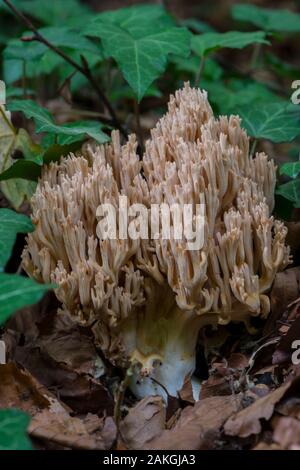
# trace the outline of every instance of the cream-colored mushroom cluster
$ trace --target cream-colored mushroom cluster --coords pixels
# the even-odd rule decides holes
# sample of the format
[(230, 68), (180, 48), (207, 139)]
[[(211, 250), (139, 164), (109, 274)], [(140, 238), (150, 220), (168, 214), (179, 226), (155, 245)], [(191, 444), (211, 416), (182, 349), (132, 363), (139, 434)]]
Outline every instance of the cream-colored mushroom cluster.
[[(289, 263), (289, 250), (285, 243), (287, 228), (271, 215), (274, 202), (275, 164), (263, 153), (249, 156), (249, 140), (237, 116), (215, 118), (207, 98), (207, 93), (186, 85), (170, 98), (168, 111), (151, 132), (142, 161), (138, 158), (136, 137), (132, 135), (123, 146), (117, 132), (112, 132), (112, 143), (104, 146), (86, 146), (80, 156), (71, 155), (45, 168), (32, 201), (34, 232), (28, 236), (28, 243), (23, 255), (23, 266), (28, 274), (41, 282), (57, 283), (56, 294), (64, 309), (79, 323), (92, 326), (97, 343), (110, 361), (123, 367), (133, 364), (140, 365), (139, 374), (133, 375), (132, 388), (139, 396), (159, 391), (161, 383), (173, 396), (180, 389), (187, 374), (191, 374), (195, 366), (195, 350), (199, 329), (206, 324), (225, 324), (231, 321), (244, 321), (248, 326), (251, 316), (266, 316), (270, 309), (268, 293), (276, 273)], [(175, 219), (170, 216), (170, 238), (163, 238), (161, 234), (155, 238), (100, 239), (97, 230), (97, 207), (109, 203), (119, 211), (120, 196), (127, 196), (129, 204), (143, 204), (149, 212), (153, 204), (188, 204), (192, 207), (194, 227), (197, 219), (196, 207), (200, 204), (204, 209), (203, 241), (200, 249), (189, 250), (187, 237), (176, 238), (172, 229)]]

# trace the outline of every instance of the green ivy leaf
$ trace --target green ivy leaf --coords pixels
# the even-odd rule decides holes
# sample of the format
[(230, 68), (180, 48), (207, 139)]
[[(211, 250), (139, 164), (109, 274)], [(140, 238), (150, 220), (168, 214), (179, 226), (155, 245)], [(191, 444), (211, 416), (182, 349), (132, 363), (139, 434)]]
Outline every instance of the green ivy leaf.
[(190, 41), (191, 33), (185, 28), (172, 27), (171, 21), (162, 8), (153, 5), (143, 6), (126, 8), (100, 15), (86, 27), (83, 34), (96, 37), (101, 39), (105, 55), (114, 58), (121, 70), (124, 77), (136, 94), (138, 101), (142, 99), (150, 85), (164, 72), (169, 54), (176, 54), (180, 56), (188, 56), (190, 49)]
[(280, 103), (263, 103), (251, 106), (245, 106), (236, 109), (237, 114), (239, 114), (242, 119), (242, 124), (247, 130), (249, 135), (257, 139), (267, 139), (276, 143), (283, 142), (289, 142), (296, 138), (300, 133), (300, 116), (299, 109), (294, 105), (286, 104)]
[(30, 417), (23, 412), (15, 409), (2, 409), (0, 412), (0, 450), (32, 450), (32, 446), (30, 441), (27, 435), (27, 429), (30, 421)]
[(205, 22), (194, 18), (187, 18), (189, 19), (184, 19), (180, 21), (180, 25), (188, 28), (197, 33), (215, 32), (215, 30), (212, 26)]
[(40, 106), (33, 101), (29, 100), (16, 100), (10, 104), (8, 108), (12, 111), (20, 111), (24, 113), (27, 118), (33, 118), (36, 125), (36, 133), (47, 132), (51, 134), (55, 134), (58, 138), (58, 143), (62, 145), (84, 139), (86, 135), (94, 139), (99, 143), (107, 142), (109, 138), (101, 129), (101, 123), (94, 121), (79, 121), (61, 125), (55, 124), (53, 118), (48, 110)]
[(0, 181), (5, 181), (15, 179), (24, 179), (30, 181), (36, 182), (41, 174), (41, 165), (38, 164), (32, 161), (24, 160), (17, 160), (6, 170), (0, 173)]
[(300, 32), (300, 14), (294, 13), (285, 9), (268, 9), (249, 4), (238, 4), (232, 6), (232, 15), (234, 19), (241, 21), (249, 22), (261, 28), (266, 31), (293, 32)]
[(286, 175), (294, 179), (297, 177), (300, 171), (300, 161), (296, 161), (298, 162), (288, 162), (281, 165), (280, 170), (280, 174), (282, 175)]
[[(77, 21), (81, 24), (88, 19), (89, 15), (94, 14), (88, 7), (78, 0), (57, 0), (53, 1), (43, 0), (14, 0), (13, 2), (16, 7), (28, 15), (46, 24), (53, 25), (68, 24), (73, 25)], [(11, 12), (5, 4), (0, 3), (0, 10), (4, 9), (11, 14)]]
[(13, 274), (0, 273), (0, 325), (4, 323), (15, 311), (23, 307), (34, 304), (40, 300), (46, 291), (53, 287), (52, 285), (40, 284), (29, 278)]
[(271, 44), (266, 39), (266, 33), (262, 31), (250, 32), (244, 32), (231, 31), (224, 33), (205, 33), (200, 35), (196, 35), (192, 37), (191, 44), (192, 50), (197, 54), (203, 57), (215, 50), (222, 48), (232, 48), (241, 49), (251, 44), (257, 43), (264, 44)]
[(300, 179), (296, 179), (284, 184), (283, 184), (279, 186), (278, 187), (276, 191), (277, 194), (282, 196), (286, 199), (294, 203), (294, 207), (299, 208), (300, 206)]
[[(208, 90), (210, 101), (217, 106), (220, 114), (237, 114), (240, 108), (246, 105), (257, 106), (262, 104), (280, 102), (286, 104), (286, 101), (281, 97), (275, 94), (268, 88), (264, 84), (250, 80), (231, 79), (226, 81), (226, 84), (223, 82), (206, 81), (202, 80), (203, 87)], [(205, 62), (206, 62), (210, 59), (208, 58)], [(203, 76), (205, 78), (204, 73)]]
[(11, 255), (14, 244), (18, 233), (27, 233), (33, 231), (34, 227), (30, 219), (26, 216), (22, 214), (19, 214), (9, 209), (3, 208), (0, 211), (0, 271), (3, 271), (4, 268)]

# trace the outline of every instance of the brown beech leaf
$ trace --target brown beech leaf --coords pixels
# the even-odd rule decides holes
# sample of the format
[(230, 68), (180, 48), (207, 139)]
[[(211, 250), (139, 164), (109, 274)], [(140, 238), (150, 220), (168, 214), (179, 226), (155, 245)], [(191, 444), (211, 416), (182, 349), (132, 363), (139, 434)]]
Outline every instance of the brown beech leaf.
[[(116, 427), (112, 422), (112, 418), (101, 419), (97, 417), (90, 417), (88, 416), (85, 421), (76, 417), (72, 417), (67, 413), (57, 413), (47, 409), (34, 416), (29, 426), (28, 432), (33, 437), (54, 443), (61, 446), (73, 449), (82, 450), (102, 450), (109, 449), (112, 445), (117, 435)], [(90, 421), (93, 418), (92, 427)], [(106, 424), (107, 419), (109, 422)], [(104, 431), (104, 437), (102, 434)]]
[(154, 439), (145, 446), (145, 449), (158, 450), (162, 449), (169, 450), (188, 450), (207, 449), (212, 448), (215, 440), (219, 435), (221, 427), (228, 418), (235, 412), (240, 409), (241, 399), (240, 395), (230, 395), (232, 396), (211, 397), (199, 401), (193, 406), (189, 406), (184, 409), (181, 414), (178, 421), (172, 429), (163, 431), (161, 435)]
[[(39, 411), (49, 407), (54, 399), (54, 396), (34, 379), (28, 371), (20, 369), (13, 363), (9, 363), (0, 365), (0, 408), (18, 408), (32, 415), (36, 414)], [(58, 406), (63, 409), (62, 405)]]
[(227, 420), (224, 426), (225, 433), (232, 436), (247, 437), (251, 435), (260, 433), (261, 429), (261, 419), (269, 420), (273, 414), (275, 405), (279, 402), (286, 392), (291, 386), (292, 382), (287, 382), (272, 392), (265, 396), (256, 400), (254, 403), (231, 417)]
[(272, 451), (275, 450), (284, 450), (282, 447), (274, 443), (270, 444), (263, 442), (261, 442), (257, 444), (252, 450)]
[(193, 394), (193, 389), (191, 379), (189, 375), (185, 378), (184, 383), (181, 389), (178, 393), (181, 400), (189, 404), (194, 404), (195, 402), (195, 400)]
[(117, 432), (116, 427), (113, 421), (110, 417), (100, 419), (98, 416), (89, 414), (83, 419), (70, 416), (70, 409), (62, 403), (44, 387), (37, 382), (28, 371), (20, 369), (13, 363), (9, 363), (4, 365), (0, 365), (0, 408), (18, 408), (30, 414), (32, 419), (28, 429), (30, 435), (40, 440), (53, 442), (57, 445), (70, 448), (90, 450), (95, 449), (99, 450), (111, 448), (116, 438)]
[(296, 300), (300, 295), (300, 267), (294, 267), (278, 273), (276, 274), (271, 293), (270, 297), (271, 301), (271, 314), (268, 319), (264, 328), (263, 334), (267, 335), (273, 332), (276, 327), (276, 323), (284, 313), (290, 303)]
[(16, 354), (16, 360), (31, 372), (31, 373), (38, 381), (58, 395), (60, 399), (78, 413), (86, 413), (91, 412), (101, 415), (105, 413), (109, 415), (113, 415), (114, 401), (109, 392), (101, 382), (86, 374), (75, 371), (63, 363), (58, 363), (53, 360), (43, 348), (34, 347), (30, 345), (26, 347), (17, 347)]
[(276, 406), (276, 411), (282, 415), (296, 418), (300, 420), (300, 398), (299, 396), (297, 397), (291, 397), (290, 399), (284, 400)]
[(229, 377), (223, 377), (211, 375), (208, 379), (201, 384), (200, 397), (201, 400), (211, 397), (231, 395), (232, 393), (232, 389), (231, 382)]
[(82, 413), (113, 414), (114, 403), (112, 397), (104, 385), (93, 377), (101, 375), (102, 366), (88, 331), (74, 324), (66, 314), (57, 314), (56, 309), (52, 310), (46, 301), (38, 305), (20, 312), (9, 322), (9, 329), (4, 337), (9, 350), (8, 358), (15, 360), (29, 371), (43, 385), (59, 395), (60, 399), (69, 405), (75, 412)]
[(249, 360), (244, 354), (240, 353), (232, 353), (228, 359), (228, 368), (232, 369), (243, 370), (249, 366)]
[(129, 410), (128, 414), (120, 424), (120, 430), (123, 441), (130, 449), (137, 450), (144, 449), (146, 444), (153, 439), (158, 438), (165, 428), (166, 420), (166, 410), (162, 398), (158, 396), (151, 396), (143, 399), (135, 406)]
[(278, 444), (284, 448), (288, 450), (292, 450), (296, 447), (300, 446), (300, 420), (290, 417), (282, 417), (277, 420), (275, 429), (273, 435), (273, 440)]

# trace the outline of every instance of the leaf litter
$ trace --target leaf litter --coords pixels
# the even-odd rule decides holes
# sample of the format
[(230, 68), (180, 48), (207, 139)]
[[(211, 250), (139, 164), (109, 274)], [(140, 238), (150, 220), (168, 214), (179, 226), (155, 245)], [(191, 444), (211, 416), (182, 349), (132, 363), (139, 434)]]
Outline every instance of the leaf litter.
[(64, 314), (58, 313), (53, 294), (48, 294), (35, 306), (21, 309), (7, 323), (1, 338), (5, 342), (7, 351), (7, 364), (0, 366), (0, 408), (16, 407), (31, 416), (28, 432), (35, 447), (41, 449), (133, 449), (166, 450), (229, 449), (295, 449), (300, 447), (300, 367), (291, 363), (291, 345), (300, 332), (299, 268), (292, 268), (277, 275), (271, 295), (272, 313), (267, 323), (257, 327), (257, 334), (251, 335), (240, 325), (237, 330), (232, 331), (226, 327), (215, 332), (205, 332), (200, 340), (205, 353), (200, 355), (200, 368), (208, 370), (207, 378), (201, 381), (200, 397), (194, 397), (191, 377), (187, 377), (177, 397), (170, 397), (166, 405), (159, 396), (150, 396), (139, 401), (126, 389), (118, 412), (120, 419), (116, 425), (116, 401), (123, 378), (120, 371), (108, 364), (94, 346), (89, 329), (77, 326)]

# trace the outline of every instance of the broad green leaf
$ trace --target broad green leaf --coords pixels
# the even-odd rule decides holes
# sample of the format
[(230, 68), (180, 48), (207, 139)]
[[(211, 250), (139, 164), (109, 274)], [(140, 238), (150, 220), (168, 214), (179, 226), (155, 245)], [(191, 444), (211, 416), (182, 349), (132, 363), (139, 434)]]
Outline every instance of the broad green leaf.
[[(7, 98), (19, 98), (24, 96), (24, 89), (20, 87), (16, 87), (10, 86), (7, 90), (6, 94)], [(27, 95), (33, 96), (36, 94), (35, 90), (27, 88), (26, 91)]]
[(15, 161), (11, 166), (0, 174), (0, 181), (5, 181), (14, 179), (19, 178), (34, 182), (38, 180), (38, 179), (41, 174), (41, 165), (29, 160), (20, 159)]
[(155, 4), (151, 4), (147, 5), (136, 5), (109, 11), (95, 15), (95, 21), (107, 21), (113, 24), (118, 25), (134, 34), (143, 36), (143, 26), (152, 24), (153, 22), (159, 28), (171, 26), (175, 25), (174, 21), (170, 15), (163, 6)]
[[(134, 99), (135, 97), (134, 91), (132, 89), (128, 84), (123, 82), (117, 87), (112, 87), (112, 90), (109, 95), (110, 100), (115, 101), (126, 98), (127, 99)], [(153, 84), (147, 89), (147, 90), (144, 96), (145, 97), (155, 97), (157, 98), (162, 97), (162, 94), (158, 87)]]
[[(200, 65), (200, 61), (199, 57), (194, 54), (187, 58), (174, 56), (169, 60), (176, 65), (174, 66), (178, 72), (187, 72), (195, 76), (199, 69)], [(205, 61), (202, 73), (202, 77), (213, 82), (219, 80), (223, 74), (223, 70), (221, 66), (214, 60), (208, 57)]]
[(138, 101), (142, 99), (150, 85), (164, 72), (169, 54), (175, 54), (181, 56), (188, 56), (190, 49), (190, 32), (185, 28), (179, 28), (172, 25), (168, 17), (162, 8), (152, 5), (147, 6), (132, 7), (105, 13), (97, 16), (94, 21), (89, 24), (84, 31), (85, 35), (101, 38), (105, 55), (114, 58), (121, 70), (124, 77), (136, 94)]
[(0, 410), (0, 451), (9, 450), (13, 451), (18, 450), (32, 450), (32, 446), (27, 433), (27, 429), (29, 425), (30, 419), (28, 415), (21, 411), (15, 409), (9, 408), (11, 409), (4, 409)]
[(12, 111), (20, 111), (24, 113), (27, 118), (33, 118), (36, 125), (36, 133), (45, 132), (57, 135), (59, 144), (64, 145), (76, 141), (84, 139), (86, 135), (94, 139), (99, 143), (103, 143), (109, 140), (109, 138), (101, 129), (101, 123), (94, 121), (79, 121), (61, 125), (55, 124), (53, 118), (48, 110), (40, 106), (36, 103), (30, 100), (16, 100), (9, 104), (9, 109)]
[(292, 202), (293, 202), (294, 206), (294, 207), (299, 208), (300, 206), (300, 179), (295, 179), (287, 183), (281, 185), (277, 187), (276, 193), (282, 196)]
[(44, 164), (48, 164), (53, 161), (58, 161), (63, 156), (72, 153), (76, 152), (81, 146), (81, 142), (75, 142), (70, 144), (66, 145), (53, 144), (48, 147), (43, 155), (43, 162)]
[(205, 22), (194, 18), (187, 18), (189, 19), (184, 19), (180, 21), (180, 25), (188, 28), (197, 33), (215, 32), (215, 30), (212, 26)]
[[(88, 20), (89, 16), (93, 13), (88, 7), (78, 0), (56, 0), (52, 1), (46, 0), (13, 0), (13, 4), (18, 7), (21, 11), (34, 18), (46, 24), (53, 25), (72, 25), (81, 18), (81, 24)], [(11, 13), (11, 10), (8, 9), (5, 4), (1, 2), (0, 5), (0, 9), (4, 9)]]
[[(265, 103), (284, 102), (286, 105), (286, 101), (283, 98), (276, 95), (268, 88), (263, 84), (258, 82), (237, 79), (226, 80), (226, 84), (220, 81), (216, 83), (215, 81), (202, 80), (202, 85), (208, 92), (210, 102), (217, 106), (217, 111), (221, 114), (236, 114), (241, 106), (248, 105), (259, 105)], [(204, 73), (202, 77), (206, 78)]]
[(247, 106), (241, 107), (236, 110), (242, 119), (242, 124), (247, 130), (249, 135), (257, 139), (267, 139), (276, 143), (283, 142), (289, 142), (296, 138), (300, 133), (300, 114), (298, 106), (287, 105), (282, 103), (259, 103), (252, 106)]
[(300, 161), (296, 161), (298, 162), (287, 162), (280, 166), (280, 171), (279, 171), (281, 175), (286, 175), (294, 179), (297, 177), (300, 171)]
[(19, 214), (9, 209), (3, 208), (0, 211), (0, 271), (4, 271), (3, 270), (11, 255), (14, 244), (18, 233), (27, 233), (33, 231), (34, 227), (30, 219), (26, 216), (22, 214)]
[(45, 292), (53, 287), (52, 285), (40, 284), (29, 278), (13, 274), (0, 273), (0, 325), (4, 323), (15, 311), (23, 307), (31, 305), (37, 302), (41, 299)]
[(266, 40), (266, 33), (262, 31), (250, 32), (244, 32), (230, 31), (225, 33), (205, 33), (200, 35), (196, 35), (192, 37), (191, 44), (192, 50), (197, 54), (203, 57), (212, 51), (222, 48), (228, 48), (241, 49), (251, 44), (257, 43), (264, 44), (269, 44), (269, 41)]
[(294, 13), (291, 11), (284, 9), (268, 9), (249, 4), (238, 4), (232, 6), (232, 15), (234, 19), (241, 21), (249, 22), (267, 31), (292, 32), (300, 32), (300, 14)]

